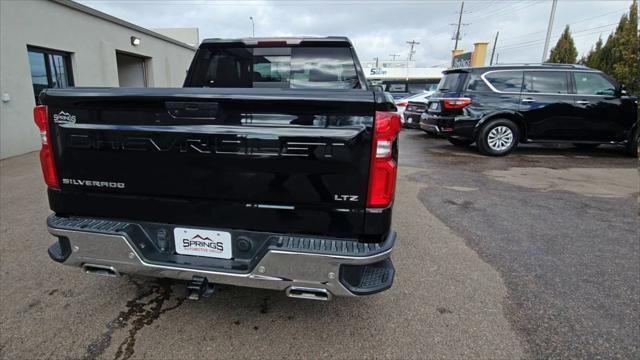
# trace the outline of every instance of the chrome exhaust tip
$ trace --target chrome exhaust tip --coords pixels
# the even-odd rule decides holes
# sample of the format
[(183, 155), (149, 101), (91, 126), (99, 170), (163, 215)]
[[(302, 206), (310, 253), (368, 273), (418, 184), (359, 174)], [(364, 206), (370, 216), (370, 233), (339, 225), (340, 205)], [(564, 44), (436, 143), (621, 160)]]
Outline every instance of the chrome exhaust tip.
[(114, 267), (110, 266), (101, 265), (93, 264), (82, 264), (82, 271), (87, 274), (91, 274), (100, 276), (113, 277), (117, 277), (120, 275)]
[(328, 301), (332, 299), (332, 294), (327, 289), (317, 288), (290, 286), (285, 291), (287, 296), (293, 298), (297, 298), (311, 300)]

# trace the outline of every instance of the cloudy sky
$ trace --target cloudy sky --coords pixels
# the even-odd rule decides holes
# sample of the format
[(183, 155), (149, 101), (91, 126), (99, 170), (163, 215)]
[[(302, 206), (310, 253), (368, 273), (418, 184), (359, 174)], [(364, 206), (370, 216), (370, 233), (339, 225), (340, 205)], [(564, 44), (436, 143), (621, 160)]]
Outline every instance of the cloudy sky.
[[(256, 36), (314, 36), (345, 35), (351, 38), (362, 61), (374, 58), (389, 59), (391, 54), (398, 54), (405, 59), (410, 49), (406, 42), (412, 40), (420, 42), (416, 49), (415, 58), (420, 66), (446, 66), (450, 60), (450, 52), (454, 44), (453, 36), (461, 1), (435, 0), (255, 0), (79, 0), (83, 4), (147, 28), (184, 27), (198, 27), (201, 39), (210, 37), (231, 38), (251, 36), (251, 17), (255, 19)], [(501, 63), (526, 62), (540, 62), (552, 0), (466, 0), (464, 5), (462, 37), (459, 48), (471, 50), (474, 42), (488, 41), (492, 44), (496, 31), (500, 32), (496, 53)], [(604, 38), (614, 30), (622, 14), (627, 12), (632, 0), (558, 0), (552, 39), (552, 46), (565, 26), (570, 25), (580, 55), (588, 51), (600, 35)]]

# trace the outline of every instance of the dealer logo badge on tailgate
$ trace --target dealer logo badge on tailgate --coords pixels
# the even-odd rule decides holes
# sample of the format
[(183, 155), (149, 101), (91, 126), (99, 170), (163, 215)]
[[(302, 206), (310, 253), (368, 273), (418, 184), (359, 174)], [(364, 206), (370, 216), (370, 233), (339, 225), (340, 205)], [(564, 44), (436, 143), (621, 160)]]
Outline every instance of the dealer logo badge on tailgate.
[(53, 119), (55, 123), (62, 124), (67, 124), (71, 123), (72, 124), (76, 122), (76, 116), (70, 114), (63, 111), (61, 111), (58, 113), (53, 115)]

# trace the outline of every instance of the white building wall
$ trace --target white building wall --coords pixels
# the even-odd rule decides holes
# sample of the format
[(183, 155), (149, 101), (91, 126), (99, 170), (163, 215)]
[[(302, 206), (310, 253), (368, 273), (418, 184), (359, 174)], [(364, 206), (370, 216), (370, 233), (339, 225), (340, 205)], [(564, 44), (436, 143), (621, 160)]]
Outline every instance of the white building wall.
[(448, 69), (446, 68), (436, 68), (432, 67), (428, 68), (375, 68), (363, 66), (363, 70), (367, 79), (377, 80), (396, 79), (404, 79), (408, 80), (413, 79), (438, 79), (442, 78), (442, 72)]
[[(75, 86), (118, 86), (118, 74), (116, 62), (116, 50), (150, 58), (146, 65), (149, 87), (177, 87), (181, 86), (195, 50), (187, 45), (183, 46), (49, 0), (23, 1), (0, 1), (0, 95), (10, 97), (9, 101), (0, 100), (0, 158), (6, 158), (39, 149), (39, 136), (33, 121), (32, 110), (35, 104), (27, 51), (27, 45), (52, 49), (71, 53), (72, 72)], [(142, 43), (138, 46), (131, 45), (131, 35), (140, 38)]]
[(193, 46), (199, 46), (199, 28), (154, 28), (150, 30)]

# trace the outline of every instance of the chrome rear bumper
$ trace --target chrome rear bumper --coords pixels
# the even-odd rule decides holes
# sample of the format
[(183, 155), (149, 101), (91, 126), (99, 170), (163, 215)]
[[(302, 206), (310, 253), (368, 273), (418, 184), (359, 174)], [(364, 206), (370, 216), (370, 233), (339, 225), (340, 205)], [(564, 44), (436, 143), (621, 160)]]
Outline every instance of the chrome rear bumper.
[[(365, 266), (386, 261), (390, 264), (390, 256), (395, 238), (395, 232), (390, 232), (384, 246), (376, 246), (379, 251), (368, 251), (359, 256), (351, 254), (345, 255), (300, 251), (287, 248), (278, 249), (270, 247), (251, 271), (243, 273), (193, 268), (183, 265), (165, 263), (159, 264), (145, 260), (126, 233), (99, 232), (94, 229), (90, 231), (53, 227), (49, 221), (48, 229), (51, 234), (65, 241), (65, 246), (71, 248), (65, 259), (56, 259), (52, 252), (59, 251), (61, 240), (52, 246), (59, 249), (49, 249), (50, 257), (66, 265), (83, 268), (85, 272), (91, 272), (114, 276), (122, 274), (130, 274), (190, 281), (194, 276), (205, 277), (212, 283), (287, 291), (287, 295), (301, 288), (328, 292), (327, 300), (333, 296), (357, 296), (358, 291), (354, 291), (353, 284), (345, 283), (343, 273), (345, 266)], [(393, 268), (391, 264), (391, 279), (393, 281)]]

